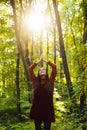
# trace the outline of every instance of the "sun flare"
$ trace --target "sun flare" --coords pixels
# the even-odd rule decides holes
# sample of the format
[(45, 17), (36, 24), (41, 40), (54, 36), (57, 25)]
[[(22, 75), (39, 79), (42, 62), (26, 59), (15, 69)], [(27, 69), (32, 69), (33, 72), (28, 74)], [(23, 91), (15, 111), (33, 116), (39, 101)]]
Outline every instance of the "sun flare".
[(25, 22), (24, 22), (26, 29), (30, 30), (35, 31), (41, 30), (45, 24), (45, 20), (44, 16), (38, 13), (34, 13), (36, 12), (32, 13), (31, 13), (25, 17), (25, 21), (24, 19)]
[(29, 27), (30, 25), (31, 29), (36, 30), (38, 30), (42, 28), (44, 24), (44, 20), (43, 16), (42, 16), (39, 14), (34, 14), (32, 15), (31, 13), (29, 21)]

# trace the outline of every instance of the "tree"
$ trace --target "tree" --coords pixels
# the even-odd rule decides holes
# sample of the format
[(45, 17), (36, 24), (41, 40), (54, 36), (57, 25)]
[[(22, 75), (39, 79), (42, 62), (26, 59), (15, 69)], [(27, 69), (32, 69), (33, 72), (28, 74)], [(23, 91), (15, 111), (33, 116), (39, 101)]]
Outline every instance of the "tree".
[(74, 91), (73, 90), (72, 83), (70, 77), (68, 66), (66, 56), (64, 45), (62, 33), (61, 23), (59, 13), (57, 7), (57, 5), (56, 0), (53, 0), (53, 3), (55, 14), (57, 27), (59, 35), (59, 41), (60, 49), (60, 53), (62, 58), (64, 70), (66, 78), (67, 84), (68, 89), (70, 98), (73, 103), (75, 103)]
[[(80, 113), (83, 113), (84, 115), (85, 100), (86, 102), (85, 91), (85, 83), (86, 85), (85, 81), (86, 77), (85, 73), (86, 71), (86, 67), (84, 67), (84, 64), (86, 64), (86, 59), (83, 59), (83, 58), (79, 61), (81, 62), (80, 65), (80, 73), (82, 73), (81, 80), (82, 82), (83, 80), (82, 86), (80, 100)], [(82, 6), (84, 21), (84, 26), (83, 39), (82, 43), (84, 47), (84, 44), (86, 44), (87, 40), (87, 1), (86, 0), (82, 0)], [(85, 51), (85, 50), (84, 49), (84, 51)], [(82, 57), (83, 57), (83, 56), (82, 55)]]
[(21, 119), (21, 112), (20, 99), (20, 92), (19, 79), (19, 65), (20, 59), (20, 55), (18, 53), (17, 57), (16, 66), (16, 84), (17, 98), (17, 105), (18, 115), (21, 122), (22, 117)]
[[(18, 21), (18, 18), (17, 18), (16, 7), (15, 7), (15, 0), (10, 0), (11, 5), (13, 10), (13, 18), (14, 18), (14, 24), (15, 26), (14, 26), (14, 29), (15, 29), (16, 39), (17, 39), (17, 46), (18, 46), (18, 50), (19, 52), (18, 53), (20, 54), (21, 58), (22, 58), (23, 64), (24, 65), (25, 75), (26, 75), (27, 83), (28, 84), (28, 89), (30, 89), (30, 86), (29, 86), (29, 74), (28, 74), (28, 70), (27, 67), (29, 66), (27, 64), (25, 59), (24, 52), (21, 44), (21, 38), (20, 38), (21, 28), (20, 28), (21, 26), (18, 25), (21, 25), (21, 21), (22, 19), (21, 20), (22, 12), (20, 13), (20, 16), (19, 15), (20, 18), (19, 21)], [(20, 1), (20, 5), (21, 6), (20, 9), (22, 11), (21, 7), (22, 8), (22, 1)], [(18, 22), (20, 23), (18, 24)], [(27, 62), (30, 63), (30, 62)], [(29, 60), (28, 60), (29, 61)]]

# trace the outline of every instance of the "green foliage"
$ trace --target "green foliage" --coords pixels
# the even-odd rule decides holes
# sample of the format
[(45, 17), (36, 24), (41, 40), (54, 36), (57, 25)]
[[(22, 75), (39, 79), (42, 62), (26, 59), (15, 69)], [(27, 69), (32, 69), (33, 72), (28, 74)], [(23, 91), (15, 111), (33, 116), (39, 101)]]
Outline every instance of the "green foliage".
[[(85, 97), (85, 102), (86, 104), (87, 94), (87, 44), (82, 45), (82, 41), (84, 32), (84, 23), (85, 13), (87, 9), (87, 3), (85, 0), (84, 2), (72, 0), (73, 1), (67, 0), (68, 1), (63, 0), (59, 0), (58, 3), (60, 8), (59, 11), (60, 12), (63, 35), (66, 52), (70, 74), (75, 94), (73, 95), (76, 97), (77, 103), (77, 110), (79, 110), (75, 112), (76, 108), (73, 107), (73, 112), (71, 113), (70, 109), (72, 105), (69, 95), (66, 83), (65, 76), (60, 55), (60, 50), (58, 42), (59, 37), (58, 36), (58, 32), (56, 32), (56, 61), (58, 73), (55, 81), (55, 86), (56, 90), (54, 92), (54, 106), (56, 119), (55, 123), (52, 123), (52, 130), (80, 130), (87, 129), (87, 106), (85, 103), (84, 110), (84, 115), (79, 114), (80, 98), (84, 91)], [(17, 93), (15, 81), (16, 77), (16, 55), (18, 50), (15, 37), (12, 13), (12, 10), (9, 1), (4, 0), (6, 1), (1, 0), (0, 3), (0, 130), (34, 130), (34, 122), (29, 120), (29, 113), (31, 105), (32, 91), (28, 91), (23, 65), (21, 59), (20, 60), (19, 72), (20, 76), (19, 77), (20, 97), (20, 101), (17, 98)], [(43, 52), (45, 59), (47, 59), (53, 61), (54, 54), (53, 49), (54, 51), (54, 43), (53, 45), (54, 39), (54, 32), (52, 22), (51, 22), (48, 27), (44, 29), (42, 36), (42, 40), (41, 37), (40, 32), (35, 32), (31, 33), (30, 31), (27, 35), (28, 35), (29, 42), (28, 40), (29, 47), (28, 45), (29, 53), (29, 57), (31, 61), (38, 61), (40, 57), (40, 53), (41, 41), (43, 45)], [(22, 26), (20, 35), (23, 49), (26, 50), (26, 44), (25, 46), (26, 36), (26, 29)], [(20, 103), (22, 123), (20, 120), (18, 114), (17, 108), (17, 104), (18, 100)], [(19, 1), (16, 0), (17, 11), (17, 15), (19, 16), (20, 12)], [(23, 16), (26, 11), (26, 4), (24, 0), (23, 3)], [(52, 12), (53, 22), (55, 22), (54, 14), (53, 12), (52, 3), (50, 3), (51, 8)], [(39, 66), (33, 71), (37, 74)], [(21, 22), (23, 26), (24, 15), (23, 18)], [(51, 71), (49, 67), (48, 70), (49, 75)], [(47, 10), (43, 9), (45, 10), (48, 15), (49, 9)], [(32, 42), (33, 44), (33, 56), (32, 53)], [(48, 55), (47, 53), (47, 47), (49, 51)], [(49, 20), (51, 20), (50, 16), (49, 15)], [(18, 17), (18, 22), (20, 21)], [(47, 46), (47, 41), (49, 45)], [(30, 82), (30, 87), (32, 86)], [(46, 67), (46, 65), (43, 66)], [(44, 1), (43, 4), (44, 6)]]
[(6, 129), (9, 130), (30, 130), (28, 129), (33, 130), (34, 130), (34, 126), (33, 122), (29, 122), (29, 121), (25, 123), (19, 123), (12, 125), (11, 125)]
[(86, 18), (87, 5), (87, 1), (85, 0), (83, 1), (82, 1), (80, 5), (82, 9), (84, 18)]

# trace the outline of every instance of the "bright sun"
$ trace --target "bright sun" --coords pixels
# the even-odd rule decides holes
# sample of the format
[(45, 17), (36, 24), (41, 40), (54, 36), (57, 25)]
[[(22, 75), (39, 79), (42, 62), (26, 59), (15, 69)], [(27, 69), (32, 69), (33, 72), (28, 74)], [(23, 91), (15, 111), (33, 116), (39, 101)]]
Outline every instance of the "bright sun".
[(41, 1), (36, 2), (35, 4), (33, 4), (32, 8), (28, 9), (30, 10), (26, 9), (24, 15), (24, 20), (23, 18), (24, 22), (23, 21), (24, 25), (24, 30), (25, 28), (28, 32), (28, 29), (30, 31), (34, 31), (32, 32), (37, 31), (39, 31), (45, 29), (46, 31), (46, 26), (48, 26), (49, 25), (48, 14), (46, 13), (47, 5), (48, 7), (47, 2), (42, 3), (44, 2)]
[(39, 15), (41, 14), (35, 14), (34, 12), (33, 16), (31, 13), (29, 21), (29, 25), (31, 28), (31, 29), (35, 30), (39, 30), (43, 27), (44, 23), (44, 19), (43, 16)]
[(32, 13), (25, 17), (25, 21), (24, 19), (25, 23), (24, 21), (26, 29), (32, 30), (33, 31), (37, 31), (42, 29), (45, 23), (45, 21), (44, 16), (38, 13), (34, 13), (36, 12)]

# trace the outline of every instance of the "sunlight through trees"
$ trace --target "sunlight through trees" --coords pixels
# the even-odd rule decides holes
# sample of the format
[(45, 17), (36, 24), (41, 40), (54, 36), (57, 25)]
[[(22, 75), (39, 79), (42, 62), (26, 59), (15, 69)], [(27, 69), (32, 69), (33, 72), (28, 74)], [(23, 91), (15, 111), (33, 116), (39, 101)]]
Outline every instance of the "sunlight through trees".
[[(0, 111), (0, 130), (10, 130), (15, 129), (22, 130), (20, 129), (27, 130), (34, 130), (33, 122), (29, 118), (29, 114), (33, 95), (31, 90), (32, 86), (30, 78), (28, 71), (28, 66), (32, 63), (38, 61), (40, 58), (41, 54), (43, 54), (45, 59), (50, 60), (57, 65), (57, 75), (55, 80), (54, 99), (54, 104), (56, 120), (52, 125), (52, 130), (80, 130), (87, 129), (87, 0), (65, 0), (67, 1), (61, 0), (24, 0), (26, 1), (20, 0), (10, 0), (5, 1), (1, 0), (0, 3), (0, 106), (1, 104)], [(49, 75), (51, 71), (50, 67), (49, 67), (44, 64), (42, 65), (47, 68)], [(38, 69), (40, 65), (35, 69), (35, 74), (37, 74)]]

